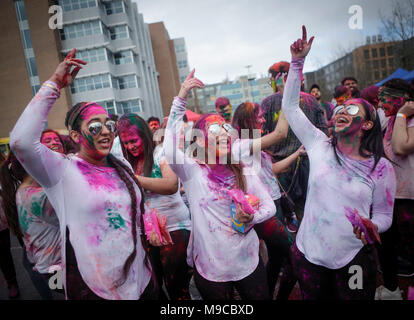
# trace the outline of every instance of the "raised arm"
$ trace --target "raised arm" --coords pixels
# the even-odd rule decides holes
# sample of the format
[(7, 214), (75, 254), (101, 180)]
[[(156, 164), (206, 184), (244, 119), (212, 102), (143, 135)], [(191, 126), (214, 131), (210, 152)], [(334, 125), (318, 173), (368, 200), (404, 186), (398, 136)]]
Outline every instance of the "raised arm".
[(151, 177), (137, 176), (137, 178), (141, 184), (143, 188), (152, 192), (163, 195), (168, 195), (175, 194), (178, 190), (178, 177), (170, 167), (165, 159), (161, 159), (160, 168), (162, 177)]
[(408, 155), (414, 153), (414, 101), (409, 101), (400, 109), (398, 113), (406, 116), (399, 117), (401, 116), (396, 117), (393, 130), (391, 143), (394, 153), (398, 155)]
[(195, 161), (185, 156), (183, 150), (180, 149), (179, 145), (180, 131), (183, 124), (183, 118), (185, 114), (188, 94), (193, 88), (201, 88), (205, 85), (201, 81), (194, 77), (195, 70), (194, 69), (183, 83), (179, 92), (178, 96), (174, 98), (167, 124), (164, 141), (165, 156), (168, 163), (171, 168), (182, 181), (186, 181), (190, 176), (189, 172), (190, 166), (196, 165)]
[(305, 59), (311, 48), (314, 37), (307, 41), (306, 29), (303, 25), (303, 36), (291, 45), (292, 62), (291, 63), (285, 88), (282, 101), (282, 108), (289, 124), (292, 130), (305, 147), (307, 151), (311, 150), (315, 142), (321, 139), (326, 139), (326, 135), (312, 124), (312, 123), (306, 116), (299, 106), (300, 92), (302, 77), (302, 71)]
[[(45, 127), (47, 122), (47, 117), (51, 109), (55, 102), (59, 97), (61, 88), (71, 84), (79, 71), (82, 67), (81, 64), (87, 64), (84, 62), (74, 58), (76, 52), (75, 48), (58, 67), (52, 77), (44, 83), (39, 91), (31, 101), (18, 120), (10, 135), (10, 144), (11, 148), (23, 166), (32, 177), (44, 187), (51, 187), (58, 182), (62, 174), (65, 163), (64, 157), (60, 154), (51, 150), (40, 143), (41, 134)], [(76, 68), (71, 72), (73, 66)]]

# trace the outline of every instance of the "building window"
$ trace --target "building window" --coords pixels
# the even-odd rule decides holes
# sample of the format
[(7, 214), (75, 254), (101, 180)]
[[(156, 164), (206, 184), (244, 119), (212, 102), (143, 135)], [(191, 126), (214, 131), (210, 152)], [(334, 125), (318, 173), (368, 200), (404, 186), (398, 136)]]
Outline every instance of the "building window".
[(178, 53), (183, 52), (185, 52), (185, 45), (182, 45), (180, 44), (175, 47), (176, 48), (176, 52)]
[(97, 6), (96, 5), (96, 0), (59, 0), (59, 4), (63, 9), (63, 11), (69, 11), (83, 9), (93, 7)]
[(88, 77), (76, 79), (72, 85), (71, 86), (71, 93), (73, 94), (81, 92), (90, 91), (92, 91), (104, 88), (108, 88), (111, 86), (110, 81), (109, 74), (101, 74), (103, 75), (99, 75)]
[(385, 48), (383, 47), (381, 48), (380, 49), (380, 57), (384, 57), (385, 55)]
[(107, 16), (108, 15), (110, 15), (120, 13), (124, 13), (123, 2), (122, 0), (116, 0), (118, 1), (104, 2), (104, 4)]
[(387, 72), (385, 71), (382, 72), (382, 77), (385, 78), (387, 77)]
[(387, 48), (387, 52), (389, 56), (392, 56), (393, 54), (393, 46), (388, 46)]
[(118, 111), (121, 110), (123, 114), (130, 113), (139, 113), (143, 111), (142, 105), (141, 104), (141, 100), (137, 99), (135, 100), (131, 100), (127, 101), (117, 102), (117, 107)]
[(386, 68), (386, 61), (387, 60), (383, 59), (381, 61), (381, 66), (382, 68)]
[(390, 67), (393, 68), (394, 66), (394, 59), (393, 58), (389, 58), (388, 61)]
[(114, 60), (115, 64), (120, 65), (124, 64), (133, 63), (133, 55), (131, 50), (125, 50), (127, 51), (122, 51), (115, 53), (114, 54)]
[(98, 20), (94, 20), (94, 21), (76, 24), (71, 24), (64, 27), (64, 28), (59, 30), (61, 39), (62, 40), (80, 38), (97, 34), (101, 34), (100, 21)]
[(375, 58), (378, 56), (378, 53), (376, 48), (373, 48), (372, 51), (372, 57)]
[(380, 76), (379, 77), (380, 73), (377, 71), (375, 71), (375, 80), (379, 80)]
[(178, 68), (186, 68), (187, 66), (187, 61), (185, 60), (181, 60), (179, 61), (178, 62)]
[(116, 114), (115, 104), (113, 100), (109, 101), (100, 102), (99, 104), (106, 109), (107, 113), (110, 114)]
[[(32, 43), (27, 16), (25, 10), (24, 1), (20, 0), (14, 2), (15, 6), (16, 13), (19, 23), (19, 28), (22, 42), (24, 49), (33, 49)], [(35, 95), (40, 88), (40, 84), (38, 74), (38, 72), (33, 50), (24, 50), (25, 60), (28, 73), (32, 90), (32, 94)]]
[(112, 40), (123, 39), (129, 38), (128, 37), (128, 33), (127, 26), (125, 25), (120, 25), (122, 26), (109, 27), (110, 36)]
[(90, 49), (78, 51), (77, 52), (76, 54), (79, 59), (83, 60), (88, 63), (93, 63), (106, 60), (106, 49), (104, 48), (98, 48), (94, 49)]
[(119, 77), (118, 79), (119, 89), (123, 90), (121, 89), (133, 88), (137, 87), (136, 79), (135, 75), (129, 75), (127, 76)]
[(374, 60), (373, 63), (373, 65), (374, 69), (378, 69), (379, 68), (379, 64), (378, 60)]
[(370, 70), (371, 68), (371, 61), (366, 61), (366, 66), (367, 70)]

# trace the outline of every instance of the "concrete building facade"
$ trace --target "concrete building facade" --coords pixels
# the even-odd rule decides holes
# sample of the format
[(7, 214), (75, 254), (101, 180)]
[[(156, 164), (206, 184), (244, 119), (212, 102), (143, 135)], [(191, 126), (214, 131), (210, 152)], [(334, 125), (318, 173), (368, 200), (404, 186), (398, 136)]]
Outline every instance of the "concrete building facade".
[[(59, 34), (57, 29), (53, 30), (49, 28), (48, 23), (50, 16), (48, 12), (49, 6), (54, 4), (53, 1), (43, 0), (34, 1), (28, 0), (0, 1), (0, 25), (2, 32), (0, 36), (0, 50), (3, 64), (0, 70), (0, 98), (2, 102), (0, 106), (0, 138), (7, 138), (10, 132), (24, 109), (43, 82), (50, 78), (61, 60)], [(48, 121), (48, 127), (55, 129), (63, 129), (65, 115), (72, 102), (69, 88), (64, 90), (49, 114)]]
[(149, 23), (149, 28), (156, 69), (158, 70), (159, 74), (158, 82), (161, 98), (163, 112), (163, 116), (168, 116), (172, 103), (174, 97), (178, 94), (180, 87), (180, 82), (177, 64), (177, 59), (175, 53), (174, 41), (170, 39), (168, 32), (165, 27), (163, 22)]
[(183, 83), (189, 74), (190, 72), (190, 68), (188, 58), (188, 54), (184, 38), (175, 38), (177, 39), (173, 39), (176, 57), (177, 61), (177, 65), (179, 74), (179, 79), (180, 83)]
[(58, 0), (63, 9), (63, 27), (60, 31), (60, 38), (62, 45), (62, 54), (66, 55), (73, 48), (77, 48), (78, 52), (77, 56), (88, 63), (79, 73), (71, 88), (72, 99), (74, 104), (84, 101), (98, 101), (109, 113), (121, 115), (125, 113), (135, 113), (146, 119), (150, 116), (162, 116), (161, 101), (157, 79), (158, 75), (155, 65), (148, 25), (144, 23), (142, 14), (138, 13), (137, 4), (128, 0)]

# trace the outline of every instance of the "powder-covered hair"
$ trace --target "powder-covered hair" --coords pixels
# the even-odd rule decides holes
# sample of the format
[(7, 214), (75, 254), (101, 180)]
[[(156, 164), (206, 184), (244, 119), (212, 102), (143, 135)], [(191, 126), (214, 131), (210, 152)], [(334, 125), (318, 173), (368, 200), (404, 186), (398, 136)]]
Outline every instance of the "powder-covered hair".
[[(123, 131), (131, 128), (135, 128), (139, 136), (142, 140), (144, 153), (144, 166), (143, 170), (146, 177), (151, 177), (151, 174), (154, 162), (153, 155), (154, 149), (155, 147), (153, 139), (153, 134), (145, 120), (139, 116), (135, 114), (129, 113), (130, 114), (125, 114), (119, 119), (118, 124), (118, 129), (119, 137)], [(124, 157), (128, 160), (133, 168), (135, 173), (137, 168), (138, 160), (129, 153), (125, 148), (121, 140), (121, 145), (123, 152)]]
[(244, 102), (238, 106), (234, 113), (232, 121), (232, 125), (237, 131), (241, 138), (241, 129), (249, 129), (249, 139), (253, 139), (253, 129), (255, 129), (258, 116), (261, 110), (259, 105), (251, 102)]

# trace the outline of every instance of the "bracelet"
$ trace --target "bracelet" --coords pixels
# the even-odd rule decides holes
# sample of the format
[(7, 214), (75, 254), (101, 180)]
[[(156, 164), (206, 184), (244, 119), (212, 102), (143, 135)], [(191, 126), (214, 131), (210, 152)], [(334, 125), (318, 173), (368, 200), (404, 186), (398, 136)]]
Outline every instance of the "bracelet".
[(47, 82), (43, 83), (43, 85), (48, 87), (52, 89), (57, 93), (59, 94), (60, 92), (60, 90), (56, 87), (49, 83), (45, 83)]
[(397, 112), (396, 117), (401, 117), (405, 119), (407, 119), (407, 115), (402, 113), (398, 113)]

